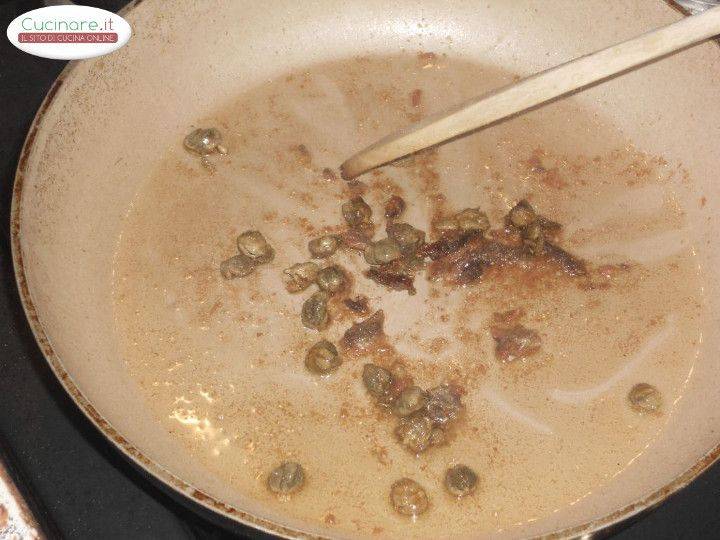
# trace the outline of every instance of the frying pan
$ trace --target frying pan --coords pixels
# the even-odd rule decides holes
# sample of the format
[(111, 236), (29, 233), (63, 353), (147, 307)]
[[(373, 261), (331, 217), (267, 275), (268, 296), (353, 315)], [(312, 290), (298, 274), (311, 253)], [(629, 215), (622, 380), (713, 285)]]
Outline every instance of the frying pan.
[[(213, 118), (214, 110), (264, 82), (326, 62), (370, 55), (431, 51), (525, 75), (673, 21), (683, 15), (659, 0), (621, 2), (556, 0), (425, 2), (289, 2), (278, 0), (271, 5), (223, 1), (189, 3), (146, 0), (131, 3), (122, 14), (135, 30), (129, 45), (107, 57), (70, 64), (51, 89), (27, 137), (16, 176), (12, 213), (13, 256), (19, 288), (30, 324), (51, 367), (76, 404), (119, 451), (172, 490), (227, 518), (285, 537), (360, 537), (374, 534), (354, 523), (300, 517), (287, 502), (280, 503), (233, 488), (233, 475), (212, 474), (194, 449), (180, 443), (149, 405), (149, 395), (128, 368), (113, 309), (113, 286), (118, 237), (142, 187), (157, 174), (159, 160), (167, 154), (186, 161), (179, 141), (201, 119)], [(483, 534), (497, 537), (590, 535), (655, 505), (691, 481), (720, 456), (720, 409), (717, 404), (720, 307), (718, 242), (717, 141), (720, 134), (720, 50), (710, 42), (572, 98), (605, 123), (611, 124), (640, 150), (682, 167), (684, 173), (670, 179), (683, 215), (683, 242), (695, 250), (705, 299), (695, 326), (700, 336), (696, 360), (681, 399), (674, 402), (654, 443), (616, 478), (555, 512)], [(324, 156), (331, 167), (395, 126), (377, 126), (375, 130), (341, 130)], [(446, 529), (390, 518), (374, 536), (444, 536)], [(174, 172), (185, 181), (221, 182), (222, 164), (216, 176), (201, 177), (202, 170), (191, 164)], [(482, 80), (453, 72), (470, 96), (500, 81)], [(252, 377), (246, 369), (226, 365), (235, 386), (250, 393)], [(352, 460), (324, 441), (307, 440), (331, 458)], [(186, 206), (185, 215), (212, 222), (212, 208)], [(569, 140), (585, 137), (587, 126), (570, 122), (564, 126)], [(225, 126), (236, 149), (245, 126)], [(247, 213), (257, 202), (250, 199), (224, 209)], [(276, 234), (271, 236), (279, 253), (293, 248)], [(313, 110), (318, 123), (343, 122)], [(333, 480), (310, 472), (310, 486)], [(260, 352), (271, 356), (272, 345), (258, 340)], [(245, 171), (238, 182), (253, 182), (252, 172)], [(310, 425), (307, 433), (323, 433), (323, 425)], [(303, 142), (312, 148), (317, 138), (311, 132)], [(339, 507), (350, 499), (339, 494)], [(452, 104), (439, 99), (437, 109)], [(492, 137), (492, 130), (472, 137)], [(313, 217), (325, 219), (322, 209)]]

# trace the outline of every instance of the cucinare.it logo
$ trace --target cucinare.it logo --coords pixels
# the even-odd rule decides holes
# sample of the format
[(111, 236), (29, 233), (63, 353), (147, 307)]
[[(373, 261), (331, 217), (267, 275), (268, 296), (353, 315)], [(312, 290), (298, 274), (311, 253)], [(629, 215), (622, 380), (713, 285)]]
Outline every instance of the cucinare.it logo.
[(127, 43), (132, 33), (130, 25), (121, 17), (111, 12), (93, 7), (73, 5), (59, 5), (32, 10), (14, 19), (7, 28), (7, 36), (9, 41), (18, 48), (30, 54), (47, 58), (69, 60), (90, 58), (107, 54), (118, 49)]

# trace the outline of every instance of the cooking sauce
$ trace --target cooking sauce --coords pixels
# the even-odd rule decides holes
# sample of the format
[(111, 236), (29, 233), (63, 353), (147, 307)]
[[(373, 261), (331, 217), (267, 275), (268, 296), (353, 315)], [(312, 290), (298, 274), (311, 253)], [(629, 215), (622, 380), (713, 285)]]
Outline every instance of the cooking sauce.
[[(426, 53), (364, 58), (319, 65), (268, 82), (189, 127), (218, 127), (230, 154), (212, 157), (216, 170), (212, 174), (182, 148), (182, 135), (135, 197), (118, 244), (115, 265), (114, 310), (128, 370), (143, 390), (162, 427), (187, 445), (191, 458), (238, 493), (257, 500), (277, 512), (343, 536), (456, 538), (489, 534), (542, 519), (617, 480), (660, 434), (692, 373), (697, 349), (700, 282), (691, 246), (683, 244), (684, 217), (671, 188), (679, 170), (661, 159), (640, 153), (600, 116), (567, 99), (365, 176), (351, 189), (333, 170), (347, 155), (397, 128), (477, 94), (479, 84), (489, 89), (512, 82), (513, 76), (495, 68)], [(417, 295), (387, 290), (360, 275), (366, 265), (358, 253), (339, 252), (327, 261), (340, 264), (354, 276), (353, 294), (367, 295), (371, 310), (384, 309), (389, 354), (401, 359), (423, 389), (452, 381), (464, 387), (464, 411), (447, 443), (414, 457), (393, 438), (394, 420), (376, 407), (360, 381), (363, 364), (374, 359), (348, 356), (337, 371), (323, 378), (306, 371), (303, 363), (306, 349), (324, 337), (336, 343), (357, 316), (336, 309), (329, 329), (321, 333), (302, 327), (299, 308), (313, 290), (291, 295), (282, 288), (282, 269), (309, 259), (307, 240), (343, 225), (340, 205), (356, 192), (363, 192), (381, 228), (383, 205), (391, 195), (401, 195), (409, 205), (402, 219), (429, 233), (432, 218), (474, 206), (487, 212), (495, 228), (516, 200), (527, 197), (541, 214), (565, 225), (560, 245), (588, 260), (592, 275), (586, 279), (498, 272), (464, 288), (416, 277)], [(542, 351), (525, 360), (503, 365), (495, 359), (489, 328), (493, 312), (524, 308), (523, 324), (541, 334)], [(220, 262), (236, 253), (235, 237), (246, 229), (259, 229), (276, 250), (276, 259), (245, 278), (223, 281), (218, 270)], [(389, 501), (390, 486), (403, 476), (421, 483), (430, 498), (429, 510), (415, 520), (394, 513)], [(266, 475), (284, 459), (300, 462), (307, 473), (303, 490), (285, 500), (266, 490)], [(475, 493), (458, 501), (443, 489), (445, 469), (459, 463), (473, 467), (480, 479)], [(661, 415), (640, 415), (628, 407), (626, 393), (638, 382), (648, 382), (662, 391), (664, 403)]]

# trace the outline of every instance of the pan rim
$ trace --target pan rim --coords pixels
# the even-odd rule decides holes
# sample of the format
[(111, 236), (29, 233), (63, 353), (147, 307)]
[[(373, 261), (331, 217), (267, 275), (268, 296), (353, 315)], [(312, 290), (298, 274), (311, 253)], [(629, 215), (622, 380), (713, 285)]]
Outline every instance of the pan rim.
[[(36, 342), (47, 363), (65, 391), (79, 409), (96, 428), (124, 457), (143, 471), (192, 503), (197, 504), (224, 518), (284, 538), (326, 539), (331, 537), (313, 534), (247, 513), (208, 494), (181, 479), (144, 454), (119, 432), (95, 408), (79, 389), (51, 345), (37, 314), (26, 278), (21, 245), (20, 219), (23, 185), (28, 161), (35, 148), (35, 139), (42, 125), (45, 114), (55, 98), (63, 83), (71, 74), (78, 62), (72, 60), (62, 70), (48, 91), (32, 121), (19, 156), (13, 187), (10, 216), (11, 252), (16, 283), (24, 312)], [(619, 524), (653, 509), (687, 486), (720, 459), (720, 442), (691, 467), (652, 493), (606, 515), (590, 521), (536, 537), (550, 539), (575, 538), (591, 538)], [(132, 0), (117, 13), (122, 16), (134, 9), (145, 0)], [(671, 0), (659, 0), (684, 16), (690, 14)]]

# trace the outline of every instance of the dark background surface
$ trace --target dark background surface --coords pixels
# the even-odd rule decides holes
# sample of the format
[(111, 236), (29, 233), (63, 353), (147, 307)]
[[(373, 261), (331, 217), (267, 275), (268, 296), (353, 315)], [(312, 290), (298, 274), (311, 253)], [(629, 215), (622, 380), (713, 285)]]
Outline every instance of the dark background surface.
[[(19, 152), (32, 119), (50, 85), (64, 66), (63, 62), (32, 57), (12, 47), (3, 31), (12, 19), (23, 12), (41, 6), (41, 2), (25, 1), (0, 2), (0, 21), (3, 33), (0, 43), (0, 419), (0, 452), (11, 467), (17, 481), (49, 536), (55, 538), (216, 538), (255, 537), (252, 532), (242, 529), (233, 534), (197, 515), (151, 482), (127, 462), (91, 425), (68, 398), (51, 372), (34, 341), (21, 309), (13, 275), (9, 243), (9, 217), (12, 187)], [(720, 466), (715, 466), (690, 486), (661, 507), (616, 534), (618, 540), (641, 538), (720, 538)], [(121, 0), (95, 0), (85, 4), (115, 11), (127, 2)]]

